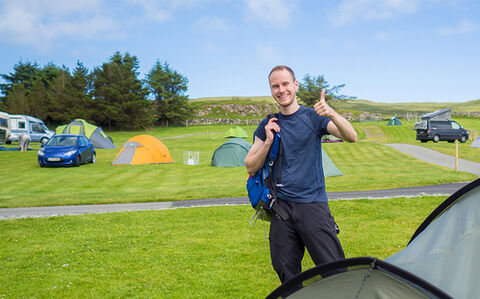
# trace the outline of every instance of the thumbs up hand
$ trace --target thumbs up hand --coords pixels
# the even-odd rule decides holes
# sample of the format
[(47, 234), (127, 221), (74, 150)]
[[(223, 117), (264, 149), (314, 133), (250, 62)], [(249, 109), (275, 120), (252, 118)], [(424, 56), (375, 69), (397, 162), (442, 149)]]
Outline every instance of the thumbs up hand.
[(314, 108), (318, 115), (319, 114), (321, 116), (325, 116), (330, 117), (334, 112), (334, 110), (326, 103), (325, 96), (325, 89), (322, 89), (320, 98), (319, 102), (316, 103), (313, 108)]

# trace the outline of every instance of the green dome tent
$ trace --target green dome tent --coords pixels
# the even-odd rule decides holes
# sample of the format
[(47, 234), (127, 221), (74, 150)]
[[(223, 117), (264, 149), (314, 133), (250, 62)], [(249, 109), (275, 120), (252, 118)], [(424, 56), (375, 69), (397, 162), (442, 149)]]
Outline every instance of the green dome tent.
[(212, 156), (212, 160), (211, 165), (217, 167), (235, 167), (244, 166), (244, 160), (249, 150), (250, 150), (251, 144), (244, 140), (240, 138), (232, 138), (217, 148)]
[(225, 138), (249, 138), (249, 137), (245, 130), (240, 127), (235, 127), (237, 126), (230, 128), (225, 136)]
[(56, 134), (74, 134), (85, 135), (91, 142), (95, 148), (100, 148), (109, 149), (116, 148), (113, 143), (112, 139), (108, 135), (103, 132), (102, 128), (89, 123), (82, 119), (76, 119), (66, 125), (60, 126), (56, 128)]
[(388, 125), (389, 126), (402, 125), (401, 121), (396, 117), (394, 116), (389, 120)]

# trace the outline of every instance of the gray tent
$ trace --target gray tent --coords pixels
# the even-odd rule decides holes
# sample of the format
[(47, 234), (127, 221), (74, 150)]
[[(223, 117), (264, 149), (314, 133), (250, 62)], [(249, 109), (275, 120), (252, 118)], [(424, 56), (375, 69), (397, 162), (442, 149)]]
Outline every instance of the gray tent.
[(241, 138), (232, 138), (217, 148), (214, 153), (212, 157), (211, 165), (217, 167), (237, 167), (244, 166), (244, 160), (247, 154), (251, 147), (250, 143)]
[(334, 163), (327, 154), (322, 147), (322, 164), (324, 172), (324, 176), (327, 177), (340, 176), (344, 174), (340, 171), (340, 170)]
[(471, 143), (470, 147), (473, 147), (480, 148), (480, 136), (479, 136)]
[(480, 293), (480, 285), (478, 277), (480, 265), (480, 180), (479, 178), (460, 189), (444, 201), (420, 226), (414, 234), (406, 248), (394, 255), (386, 259), (386, 261), (421, 277), (456, 298), (477, 298)]
[(336, 261), (331, 263), (323, 264), (301, 273), (283, 284), (269, 295), (268, 294), (267, 299), (282, 298), (297, 299), (322, 298), (334, 299), (341, 298), (417, 298), (450, 298), (446, 293), (422, 279), (402, 269), (383, 261), (368, 257), (362, 257)]

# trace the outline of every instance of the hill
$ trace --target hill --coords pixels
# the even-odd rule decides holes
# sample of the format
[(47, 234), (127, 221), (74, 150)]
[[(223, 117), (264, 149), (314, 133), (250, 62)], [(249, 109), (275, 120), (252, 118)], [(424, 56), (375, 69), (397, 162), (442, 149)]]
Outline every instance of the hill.
[[(397, 103), (383, 103), (360, 99), (355, 99), (345, 103), (337, 102), (332, 104), (339, 112), (350, 120), (359, 121), (368, 121), (383, 120), (395, 116), (409, 120), (413, 119), (417, 119), (424, 114), (446, 108), (452, 108), (452, 112), (453, 116), (470, 117), (480, 117), (480, 99), (466, 102), (451, 102), (447, 103), (425, 102)], [(212, 123), (233, 124), (248, 124), (263, 118), (266, 114), (277, 112), (279, 107), (271, 96), (256, 96), (252, 97), (212, 97), (193, 99), (189, 101), (195, 110), (195, 119), (189, 124), (208, 124)]]

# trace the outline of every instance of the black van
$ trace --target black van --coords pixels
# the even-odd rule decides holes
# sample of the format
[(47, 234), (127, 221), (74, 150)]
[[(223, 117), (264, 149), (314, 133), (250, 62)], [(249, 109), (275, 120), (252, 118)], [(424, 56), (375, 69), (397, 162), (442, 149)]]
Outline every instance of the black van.
[(453, 142), (458, 139), (461, 143), (465, 143), (468, 140), (469, 136), (468, 132), (459, 124), (455, 121), (451, 120), (423, 120), (416, 123), (415, 127), (416, 133), (416, 140), (420, 140), (422, 142), (432, 141), (436, 143), (440, 141), (446, 141)]

